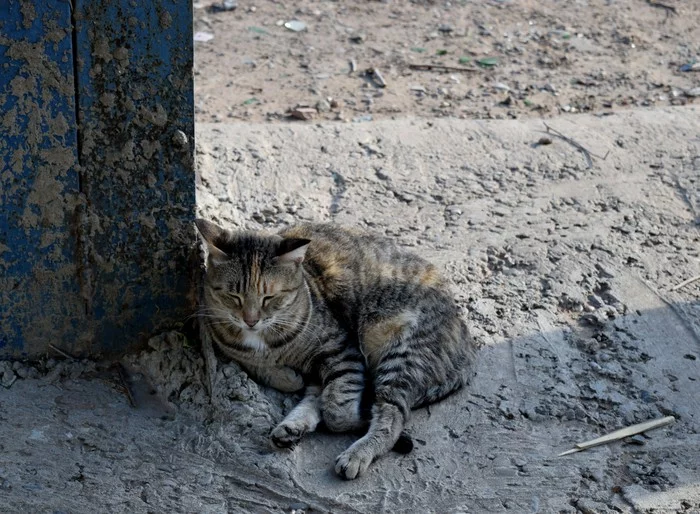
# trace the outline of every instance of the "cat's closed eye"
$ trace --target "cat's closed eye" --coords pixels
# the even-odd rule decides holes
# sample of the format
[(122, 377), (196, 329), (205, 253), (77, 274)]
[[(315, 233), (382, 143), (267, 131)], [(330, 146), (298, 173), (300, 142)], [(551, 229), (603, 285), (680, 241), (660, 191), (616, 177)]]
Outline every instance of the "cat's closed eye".
[(214, 287), (213, 290), (225, 297), (229, 299), (233, 300), (238, 307), (242, 307), (243, 302), (241, 297), (237, 294), (229, 292), (225, 292), (224, 287)]
[(275, 298), (275, 296), (264, 296), (262, 302), (262, 306), (265, 307), (269, 305), (269, 302)]

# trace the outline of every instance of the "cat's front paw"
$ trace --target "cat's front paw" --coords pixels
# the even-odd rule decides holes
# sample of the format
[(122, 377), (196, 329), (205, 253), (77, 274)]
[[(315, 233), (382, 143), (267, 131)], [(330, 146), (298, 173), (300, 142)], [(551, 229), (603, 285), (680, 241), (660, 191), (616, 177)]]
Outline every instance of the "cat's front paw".
[(295, 392), (301, 390), (304, 386), (303, 377), (290, 367), (282, 367), (275, 371), (275, 374), (271, 377), (270, 384), (273, 387), (283, 392)]
[(274, 428), (270, 435), (270, 439), (274, 446), (278, 448), (292, 448), (299, 442), (308, 429), (307, 425), (301, 421), (289, 421), (283, 420), (278, 426)]
[(361, 438), (336, 458), (335, 472), (341, 477), (348, 480), (354, 479), (364, 474), (371, 464), (375, 457), (374, 453), (369, 445)]

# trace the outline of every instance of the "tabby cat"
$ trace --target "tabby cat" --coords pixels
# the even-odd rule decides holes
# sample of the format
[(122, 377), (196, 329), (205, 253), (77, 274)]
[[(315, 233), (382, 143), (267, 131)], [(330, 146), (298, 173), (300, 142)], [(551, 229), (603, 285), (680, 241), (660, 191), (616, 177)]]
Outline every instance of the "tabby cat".
[(434, 402), (459, 389), (468, 379), (476, 349), (446, 284), (434, 266), (418, 256), (401, 249), (386, 239), (326, 224), (304, 224), (285, 229), (277, 235), (229, 231), (201, 218), (195, 222), (208, 248), (207, 270), (202, 293), (202, 331), (228, 356), (238, 362), (255, 380), (285, 392), (297, 391), (307, 385), (304, 398), (271, 433), (271, 440), (277, 447), (291, 447), (323, 421), (329, 430), (341, 432), (365, 429), (367, 433), (336, 458), (335, 470), (340, 476), (351, 480), (363, 474), (375, 459), (391, 450), (401, 434), (411, 409)]

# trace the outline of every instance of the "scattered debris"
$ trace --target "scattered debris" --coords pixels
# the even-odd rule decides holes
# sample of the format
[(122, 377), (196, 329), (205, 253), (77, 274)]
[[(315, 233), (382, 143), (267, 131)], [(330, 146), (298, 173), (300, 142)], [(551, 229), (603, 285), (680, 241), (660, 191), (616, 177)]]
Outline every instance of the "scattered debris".
[(557, 456), (564, 456), (594, 447), (616, 441), (667, 425), (675, 421), (675, 416), (667, 416), (663, 418), (637, 424), (621, 429), (615, 431), (601, 437), (581, 443), (577, 443), (573, 449), (561, 453)]
[(447, 66), (442, 65), (424, 64), (409, 64), (409, 68), (413, 70), (420, 71), (432, 71), (459, 72), (472, 72), (479, 71), (475, 68), (470, 68)]
[(559, 29), (557, 30), (553, 30), (549, 32), (550, 35), (554, 35), (562, 38), (563, 39), (567, 40), (571, 38), (571, 34), (568, 31)]
[(544, 136), (540, 138), (537, 143), (539, 145), (548, 145), (552, 144), (552, 139), (548, 137)]
[(212, 5), (208, 8), (209, 12), (215, 13), (222, 12), (232, 11), (238, 8), (238, 4), (237, 0), (223, 0), (220, 2)]
[(700, 71), (700, 62), (697, 62), (694, 60), (690, 62), (683, 65), (679, 68), (679, 71), (683, 72)]
[(349, 61), (350, 69), (349, 74), (351, 74), (355, 72), (357, 68), (357, 65), (355, 60), (353, 59)]
[(12, 364), (8, 361), (0, 361), (0, 385), (6, 388), (10, 388), (17, 379), (15, 374), (12, 369)]
[(332, 106), (329, 100), (322, 99), (317, 102), (315, 106), (317, 112), (322, 113), (330, 112)]
[(367, 74), (371, 77), (378, 87), (385, 88), (387, 84), (379, 70), (376, 68), (371, 68), (367, 70)]
[(499, 64), (498, 58), (494, 57), (487, 57), (485, 58), (481, 58), (476, 61), (477, 64), (484, 67), (493, 67)]
[(214, 34), (209, 32), (196, 32), (193, 37), (194, 41), (197, 42), (206, 42), (210, 41), (214, 38)]
[(598, 158), (602, 160), (605, 160), (609, 154), (609, 151), (602, 157), (592, 153), (582, 145), (574, 140), (566, 136), (557, 130), (552, 128), (548, 124), (544, 123), (548, 133), (552, 133), (556, 136), (572, 145), (584, 155), (586, 159), (587, 163), (588, 169), (592, 168), (593, 164), (592, 161), (592, 157)]
[(700, 275), (696, 276), (695, 276), (683, 281), (672, 288), (671, 287), (671, 291), (675, 291), (680, 289), (696, 281), (700, 280)]
[(509, 94), (499, 102), (498, 103), (499, 106), (508, 107), (512, 106), (514, 102), (513, 97)]
[(301, 32), (307, 29), (307, 24), (299, 20), (291, 20), (284, 23), (284, 27), (294, 32)]
[(288, 116), (296, 119), (303, 120), (307, 121), (312, 119), (316, 115), (318, 111), (314, 108), (306, 106), (299, 106), (289, 111)]
[(245, 106), (255, 104), (261, 102), (256, 97), (252, 97), (247, 99), (241, 104)]
[(596, 86), (598, 83), (594, 80), (586, 78), (576, 78), (574, 82), (581, 85), (586, 86)]
[[(700, 75), (700, 57), (692, 50), (678, 55), (674, 49), (684, 47), (683, 35), (692, 29), (684, 4), (676, 0), (617, 0), (625, 5), (614, 13), (615, 23), (628, 27), (623, 33), (608, 30), (599, 35), (579, 4), (561, 12), (558, 21), (550, 26), (537, 24), (511, 31), (510, 27), (524, 14), (518, 9), (505, 9), (501, 14), (506, 18), (465, 24), (464, 20), (479, 20), (474, 2), (460, 7), (460, 14), (436, 3), (436, 18), (421, 21), (418, 3), (412, 1), (395, 9), (377, 1), (354, 13), (352, 24), (340, 23), (323, 8), (307, 6), (285, 12), (275, 4), (256, 4), (255, 16), (249, 16), (249, 5), (237, 0), (197, 0), (195, 15), (196, 30), (211, 32), (217, 42), (195, 43), (200, 54), (195, 71), (201, 93), (197, 113), (198, 121), (213, 121), (226, 115), (254, 122), (275, 119), (274, 113), (294, 105), (298, 98), (292, 90), (323, 87), (323, 92), (313, 91), (313, 103), (322, 96), (333, 96), (345, 100), (343, 117), (349, 120), (366, 112), (367, 86), (377, 87), (372, 80), (356, 81), (370, 66), (378, 66), (392, 94), (374, 98), (374, 117), (385, 118), (400, 113), (412, 112), (418, 116), (451, 116), (477, 119), (549, 116), (567, 112), (586, 112), (628, 106), (661, 106), (699, 103), (696, 75)], [(663, 39), (645, 43), (645, 47), (668, 62), (651, 80), (636, 72), (629, 91), (609, 61), (615, 61), (615, 51), (603, 51), (642, 42), (641, 36), (663, 22), (662, 9), (673, 15), (674, 30)], [(222, 84), (242, 85), (240, 56), (250, 56), (257, 78), (269, 84), (263, 93), (248, 93), (261, 99), (260, 104), (243, 105), (246, 95), (233, 104), (216, 90)], [(418, 63), (418, 70), (430, 70), (436, 80), (461, 84), (447, 99), (438, 94), (432, 101), (423, 101), (407, 87), (420, 79), (433, 95), (439, 84), (429, 87), (426, 79), (401, 76), (410, 72), (409, 63)], [(226, 80), (210, 80), (214, 63), (232, 57), (232, 64), (215, 71)], [(511, 86), (511, 96), (495, 94), (491, 85), (498, 80)], [(471, 68), (486, 74), (495, 73), (492, 80), (471, 82)], [(288, 52), (297, 65), (284, 68), (285, 81), (276, 80)], [(306, 24), (305, 33), (296, 36), (289, 28), (293, 21)], [(379, 33), (368, 28), (377, 16), (386, 16)], [(259, 39), (266, 38), (266, 47), (262, 53), (254, 46)], [(236, 55), (229, 55), (223, 46), (236, 44)], [(640, 23), (629, 25), (621, 21), (631, 15)], [(595, 6), (597, 18), (606, 14), (604, 6)], [(635, 57), (630, 64), (638, 71), (643, 64)], [(546, 46), (535, 52), (526, 50), (542, 43)], [(285, 33), (298, 42), (291, 48)], [(357, 65), (348, 72), (349, 59), (354, 59)], [(234, 5), (236, 10), (211, 14)], [(662, 5), (650, 8), (649, 2)], [(508, 44), (499, 40), (506, 36)]]

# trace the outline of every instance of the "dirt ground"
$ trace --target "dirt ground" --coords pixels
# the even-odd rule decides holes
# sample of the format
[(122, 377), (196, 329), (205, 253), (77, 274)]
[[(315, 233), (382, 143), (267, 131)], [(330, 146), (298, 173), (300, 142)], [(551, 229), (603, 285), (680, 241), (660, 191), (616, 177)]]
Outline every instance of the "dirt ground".
[[(77, 362), (56, 353), (38, 363), (0, 361), (0, 513), (53, 513), (396, 513), (700, 513), (700, 279), (700, 198), (700, 108), (692, 104), (700, 71), (678, 71), (700, 56), (699, 3), (675, 1), (676, 15), (642, 0), (534, 2), (316, 2), (239, 4), (234, 11), (195, 10), (196, 31), (215, 35), (196, 46), (198, 214), (232, 227), (273, 230), (301, 220), (333, 221), (386, 235), (436, 263), (450, 279), (469, 326), (482, 348), (473, 385), (439, 404), (415, 412), (408, 428), (417, 446), (410, 455), (387, 454), (360, 480), (344, 482), (333, 473), (334, 458), (355, 439), (353, 435), (312, 434), (291, 452), (271, 449), (267, 434), (299, 398), (258, 386), (234, 363), (219, 362), (210, 396), (198, 340), (175, 330), (153, 337), (144, 352), (124, 357), (121, 370), (110, 363)], [(676, 422), (640, 436), (562, 457), (556, 455), (581, 442), (625, 426), (670, 415)], [(286, 110), (300, 102), (322, 112), (301, 111), (318, 122), (284, 122)], [(478, 70), (446, 73), (407, 69), (409, 64), (436, 63)], [(370, 66), (378, 68), (388, 87), (381, 88), (360, 74)], [(294, 19), (306, 22), (308, 29), (298, 34), (276, 24)], [(565, 138), (544, 132), (541, 116)], [(494, 67), (474, 62), (496, 56)], [(352, 59), (358, 71), (347, 74)]]
[[(558, 131), (573, 135), (594, 154), (590, 168), (582, 152), (558, 137), (549, 145), (535, 144), (542, 135), (540, 120), (391, 120), (358, 124), (201, 124), (198, 129), (199, 213), (233, 227), (276, 228), (298, 220), (331, 220), (388, 235), (437, 263), (451, 279), (469, 325), (482, 347), (475, 380), (468, 389), (433, 407), (416, 411), (408, 427), (417, 445), (410, 455), (391, 454), (376, 462), (367, 476), (348, 483), (333, 472), (334, 457), (353, 441), (353, 435), (312, 434), (292, 451), (274, 451), (266, 438), (297, 399), (257, 386), (234, 364), (220, 363), (211, 404), (205, 387), (203, 360), (196, 342), (174, 331), (154, 338), (145, 352), (123, 360), (135, 407), (131, 406), (117, 372), (57, 357), (37, 367), (1, 362), (0, 511), (7, 512), (153, 512), (383, 512), (700, 513), (700, 281), (678, 285), (700, 274), (700, 111), (691, 107), (621, 112), (610, 116), (570, 115), (551, 121)], [(621, 427), (671, 414), (676, 423), (643, 436), (563, 457), (556, 456), (573, 445)]]
[[(700, 3), (692, 1), (605, 0), (515, 1), (510, 0), (404, 1), (300, 1), (294, 2), (238, 0), (234, 11), (215, 10), (220, 1), (204, 0), (195, 3), (195, 31), (214, 35), (212, 40), (196, 43), (195, 69), (198, 122), (253, 121), (283, 120), (288, 111), (301, 103), (314, 109), (308, 114), (316, 119), (366, 121), (407, 116), (494, 119), (552, 116), (565, 112), (595, 112), (629, 107), (683, 105), (700, 96), (700, 66), (692, 66), (700, 57)], [(411, 65), (437, 65), (467, 69), (442, 71), (411, 69)], [(306, 29), (295, 33), (282, 24), (291, 20), (304, 22)], [(382, 87), (366, 70), (378, 69), (387, 87)]]

